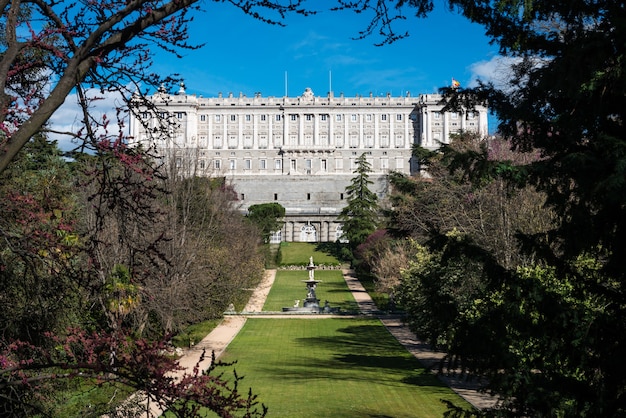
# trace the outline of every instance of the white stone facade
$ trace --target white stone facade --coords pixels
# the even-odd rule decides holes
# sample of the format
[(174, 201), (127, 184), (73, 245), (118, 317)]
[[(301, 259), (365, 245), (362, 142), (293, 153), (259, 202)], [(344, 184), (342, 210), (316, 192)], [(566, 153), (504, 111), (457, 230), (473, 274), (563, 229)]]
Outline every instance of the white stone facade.
[[(138, 118), (131, 120), (130, 133), (133, 142), (154, 145), (162, 155), (182, 160), (192, 155), (199, 172), (206, 175), (226, 177), (234, 186), (244, 211), (252, 204), (278, 202), (286, 208), (287, 216), (285, 227), (277, 237), (284, 241), (335, 241), (341, 233), (341, 224), (336, 221), (336, 216), (346, 204), (344, 191), (353, 176), (356, 159), (365, 152), (373, 170), (369, 178), (376, 183), (371, 187), (382, 199), (387, 191), (386, 175), (392, 170), (411, 175), (418, 173), (419, 167), (411, 155), (413, 143), (433, 150), (448, 142), (451, 135), (462, 130), (478, 132), (482, 137), (488, 134), (487, 109), (483, 107), (464, 113), (442, 112), (441, 95), (367, 97), (315, 96), (308, 87), (300, 97), (263, 97), (258, 93), (251, 97), (231, 95), (205, 98), (187, 94), (182, 86), (178, 93), (171, 95), (161, 91), (151, 97), (152, 109), (139, 109)], [(160, 122), (157, 113), (174, 121), (165, 131), (159, 131)]]

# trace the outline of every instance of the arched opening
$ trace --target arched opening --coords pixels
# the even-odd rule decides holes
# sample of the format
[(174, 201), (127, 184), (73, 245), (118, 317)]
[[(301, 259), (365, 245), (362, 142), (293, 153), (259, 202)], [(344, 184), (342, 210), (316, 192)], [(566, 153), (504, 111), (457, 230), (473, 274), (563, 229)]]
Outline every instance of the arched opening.
[(300, 241), (303, 242), (317, 242), (317, 231), (315, 227), (309, 223), (301, 228), (300, 237)]

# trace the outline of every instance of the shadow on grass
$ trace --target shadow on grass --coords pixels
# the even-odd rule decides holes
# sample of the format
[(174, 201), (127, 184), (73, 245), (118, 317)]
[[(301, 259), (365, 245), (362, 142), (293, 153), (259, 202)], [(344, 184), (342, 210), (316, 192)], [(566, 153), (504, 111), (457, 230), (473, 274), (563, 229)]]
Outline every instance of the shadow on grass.
[[(431, 387), (434, 392), (447, 386), (429, 372), (393, 338), (382, 325), (364, 324), (337, 329), (337, 335), (329, 336), (297, 338), (295, 342), (298, 347), (305, 348), (298, 361), (284, 362), (272, 368), (271, 373), (279, 376), (283, 379), (297, 379), (348, 380), (371, 380), (373, 374), (378, 383), (390, 385), (404, 384), (423, 387)], [(328, 358), (323, 355), (318, 358), (315, 353), (328, 353)]]

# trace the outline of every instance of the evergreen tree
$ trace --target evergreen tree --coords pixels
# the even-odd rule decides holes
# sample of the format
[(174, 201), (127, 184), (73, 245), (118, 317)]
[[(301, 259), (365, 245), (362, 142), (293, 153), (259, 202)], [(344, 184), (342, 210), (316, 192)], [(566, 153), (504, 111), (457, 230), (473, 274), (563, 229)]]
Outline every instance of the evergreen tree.
[(285, 215), (285, 208), (278, 203), (272, 202), (273, 203), (268, 203), (253, 205), (248, 208), (248, 220), (258, 227), (261, 232), (264, 242), (268, 243), (272, 233), (281, 230), (283, 223), (283, 219)]
[(341, 212), (339, 218), (343, 222), (344, 237), (348, 239), (352, 248), (356, 248), (360, 244), (365, 241), (368, 236), (375, 231), (379, 223), (379, 212), (378, 199), (376, 193), (371, 191), (369, 187), (374, 183), (368, 178), (371, 171), (371, 164), (367, 161), (365, 152), (356, 161), (356, 168), (353, 173), (357, 175), (351, 179), (351, 183), (345, 189), (347, 197), (347, 205)]

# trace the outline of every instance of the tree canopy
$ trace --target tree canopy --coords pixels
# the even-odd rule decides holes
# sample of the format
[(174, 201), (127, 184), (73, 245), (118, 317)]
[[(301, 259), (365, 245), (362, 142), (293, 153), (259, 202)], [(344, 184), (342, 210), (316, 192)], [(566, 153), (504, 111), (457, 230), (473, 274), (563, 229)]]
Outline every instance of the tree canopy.
[[(450, 109), (486, 100), (500, 120), (499, 130), (515, 150), (533, 152), (536, 158), (524, 161), (490, 157), (494, 144), (485, 142), (486, 150), (460, 149), (448, 154), (446, 168), (461, 177), (433, 176), (434, 188), (453, 179), (455, 188), (434, 193), (427, 183), (415, 186), (405, 182), (397, 183), (404, 191), (415, 196), (422, 218), (406, 210), (399, 219), (422, 236), (429, 249), (414, 252), (416, 258), (403, 280), (406, 307), (413, 313), (414, 328), (447, 347), (451, 357), (468, 369), (489, 376), (488, 389), (502, 397), (499, 414), (515, 416), (623, 416), (626, 363), (616, 359), (624, 348), (624, 280), (626, 188), (625, 78), (626, 62), (626, 7), (622, 1), (501, 1), (449, 0), (449, 5), (482, 26), (512, 64), (505, 85), (483, 84), (471, 89), (443, 89)], [(528, 220), (541, 219), (541, 229), (525, 228), (510, 223), (514, 200), (510, 200), (524, 187), (533, 187), (545, 200), (546, 212), (529, 213)], [(505, 188), (500, 212), (478, 204), (478, 193), (499, 183)], [(481, 238), (477, 226), (492, 228), (499, 224), (478, 222), (488, 211), (509, 222), (498, 236), (493, 230)], [(449, 229), (468, 214), (476, 222), (467, 229)], [(459, 294), (459, 283), (469, 287)]]
[(260, 229), (264, 242), (269, 242), (270, 237), (273, 232), (280, 231), (284, 222), (283, 221), (285, 214), (285, 208), (277, 202), (252, 205), (248, 208), (248, 219)]

